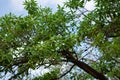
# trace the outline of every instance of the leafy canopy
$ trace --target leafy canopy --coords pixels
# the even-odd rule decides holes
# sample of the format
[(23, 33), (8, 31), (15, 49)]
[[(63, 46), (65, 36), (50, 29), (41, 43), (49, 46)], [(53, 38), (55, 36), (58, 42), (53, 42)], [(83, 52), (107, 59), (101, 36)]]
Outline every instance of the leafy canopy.
[[(65, 6), (62, 7), (58, 5), (58, 10), (53, 13), (51, 9), (47, 7), (44, 8), (40, 6), (38, 6), (36, 0), (25, 0), (24, 4), (25, 8), (28, 12), (28, 15), (24, 16), (17, 16), (11, 13), (1, 17), (0, 20), (0, 74), (0, 78), (2, 79), (6, 77), (9, 72), (10, 76), (9, 80), (10, 79), (19, 79), (26, 78), (30, 79), (30, 70), (34, 70), (38, 68), (43, 67), (49, 68), (49, 72), (42, 76), (38, 76), (33, 80), (44, 80), (48, 79), (54, 80), (62, 78), (65, 79), (83, 79), (81, 80), (91, 79), (95, 78), (103, 80), (107, 80), (107, 78), (116, 79), (120, 79), (120, 74), (119, 76), (120, 70), (120, 28), (120, 0), (94, 0), (95, 4), (95, 8), (92, 12), (84, 8), (86, 3), (91, 0), (70, 0), (63, 5)], [(61, 68), (65, 65), (69, 65), (70, 70), (68, 71)], [(66, 12), (66, 8), (68, 9)], [(64, 76), (67, 75), (69, 76)]]

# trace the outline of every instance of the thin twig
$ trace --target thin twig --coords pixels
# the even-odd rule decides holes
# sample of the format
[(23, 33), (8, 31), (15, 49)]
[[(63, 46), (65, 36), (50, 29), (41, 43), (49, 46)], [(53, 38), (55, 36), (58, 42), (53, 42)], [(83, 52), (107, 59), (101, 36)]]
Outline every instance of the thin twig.
[(75, 65), (72, 65), (70, 69), (59, 77), (57, 78), (60, 79), (61, 78), (67, 74), (72, 70)]

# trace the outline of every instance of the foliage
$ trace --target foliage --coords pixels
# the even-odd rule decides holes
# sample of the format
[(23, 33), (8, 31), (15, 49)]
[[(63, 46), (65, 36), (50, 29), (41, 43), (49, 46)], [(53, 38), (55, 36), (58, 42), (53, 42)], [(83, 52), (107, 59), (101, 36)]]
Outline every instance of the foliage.
[[(84, 8), (86, 3), (91, 0), (70, 0), (62, 7), (58, 5), (58, 10), (53, 13), (51, 9), (47, 7), (43, 8), (37, 5), (37, 2), (34, 0), (27, 0), (24, 2), (25, 8), (28, 12), (28, 15), (24, 16), (17, 16), (11, 13), (4, 16), (0, 18), (0, 74), (1, 72), (0, 79), (4, 78), (9, 72), (10, 76), (9, 80), (10, 79), (20, 79), (26, 77), (30, 75), (30, 69), (34, 70), (38, 68), (43, 66), (48, 68), (52, 68), (52, 71), (47, 73), (42, 76), (39, 76), (33, 79), (36, 80), (45, 80), (50, 79), (48, 80), (58, 79), (64, 77), (69, 73), (72, 78), (70, 79), (78, 79), (76, 80), (83, 79), (81, 80), (97, 78), (103, 80), (107, 78), (105, 77), (115, 80), (120, 79), (120, 74), (119, 76), (120, 70), (120, 28), (120, 0), (94, 0), (95, 4), (95, 8), (93, 11), (89, 11)], [(66, 70), (62, 70), (62, 66), (69, 65), (70, 70), (67, 73), (67, 68), (63, 68)], [(55, 67), (56, 67), (61, 71), (56, 71)], [(77, 69), (78, 68), (84, 69), (82, 71)], [(68, 7), (68, 11), (64, 10)], [(71, 66), (72, 63), (75, 66)], [(72, 67), (77, 66), (77, 68)], [(104, 78), (99, 78), (102, 76)]]

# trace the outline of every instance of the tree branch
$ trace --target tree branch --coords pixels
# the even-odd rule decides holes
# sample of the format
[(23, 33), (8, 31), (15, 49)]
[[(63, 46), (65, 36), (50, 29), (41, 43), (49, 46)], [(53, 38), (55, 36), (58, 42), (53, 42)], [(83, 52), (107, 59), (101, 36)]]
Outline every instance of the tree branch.
[(58, 79), (62, 78), (64, 76), (70, 72), (73, 68), (75, 65), (72, 65), (70, 69), (59, 77)]
[(28, 70), (28, 68), (23, 69), (21, 72), (19, 72), (16, 74), (10, 77), (8, 80), (13, 80), (11, 79), (15, 78), (21, 74)]
[[(71, 62), (77, 66), (82, 69), (86, 72), (92, 76), (97, 79), (104, 80), (109, 80), (101, 73), (100, 73), (85, 63), (74, 58), (71, 54), (71, 52), (63, 50), (64, 51), (59, 52), (65, 57), (66, 57), (69, 62)], [(74, 53), (73, 51), (72, 53)]]

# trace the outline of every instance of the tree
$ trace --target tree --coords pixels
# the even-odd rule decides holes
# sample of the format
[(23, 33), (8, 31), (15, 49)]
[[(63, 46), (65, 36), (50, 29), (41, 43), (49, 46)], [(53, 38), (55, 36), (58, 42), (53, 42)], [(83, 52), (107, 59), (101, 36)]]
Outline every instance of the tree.
[[(43, 66), (47, 68), (50, 68), (50, 72), (42, 76), (34, 78), (36, 80), (42, 79), (44, 80), (49, 79), (54, 80), (59, 79), (70, 73), (70, 79), (92, 79), (94, 78), (102, 80), (107, 80), (108, 78), (113, 79), (120, 79), (120, 55), (119, 57), (120, 51), (120, 25), (119, 21), (120, 13), (120, 1), (116, 0), (112, 1), (113, 0), (95, 0), (95, 8), (93, 11), (89, 11), (84, 8), (86, 2), (88, 2), (91, 0), (70, 0), (62, 7), (58, 5), (58, 9), (54, 14), (51, 9), (46, 7), (44, 8), (38, 6), (35, 0), (27, 0), (24, 2), (25, 8), (28, 12), (28, 15), (24, 16), (16, 16), (11, 13), (0, 18), (0, 55), (0, 68), (1, 78), (8, 74), (11, 74), (9, 80), (13, 79), (29, 78), (30, 73), (29, 70), (32, 69), (36, 69)], [(69, 65), (70, 70), (66, 71), (61, 71), (61, 66), (66, 64)], [(74, 73), (78, 67), (84, 71), (77, 71), (77, 74)], [(66, 6), (68, 9), (68, 11), (65, 11)], [(84, 47), (81, 46), (85, 43)]]

